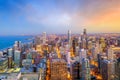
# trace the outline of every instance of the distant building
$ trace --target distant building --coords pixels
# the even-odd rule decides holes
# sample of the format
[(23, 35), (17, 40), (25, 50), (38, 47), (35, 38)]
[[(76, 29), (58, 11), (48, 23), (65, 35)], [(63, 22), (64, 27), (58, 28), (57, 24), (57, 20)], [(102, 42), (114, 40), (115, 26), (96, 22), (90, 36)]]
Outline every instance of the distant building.
[(13, 58), (13, 49), (11, 48), (9, 49), (8, 50), (8, 56), (12, 56)]
[(72, 31), (68, 30), (68, 40), (69, 48), (70, 48), (72, 44), (71, 43), (71, 32)]
[(43, 32), (43, 38), (42, 36), (43, 40), (43, 44), (46, 44), (46, 32)]

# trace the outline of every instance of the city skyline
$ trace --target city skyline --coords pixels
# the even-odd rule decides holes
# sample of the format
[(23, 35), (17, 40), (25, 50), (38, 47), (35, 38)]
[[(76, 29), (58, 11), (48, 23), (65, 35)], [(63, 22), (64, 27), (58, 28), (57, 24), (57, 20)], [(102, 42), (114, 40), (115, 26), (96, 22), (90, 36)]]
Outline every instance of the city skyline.
[(65, 33), (69, 30), (71, 30), (73, 34), (74, 33), (81, 33), (83, 28), (85, 28), (87, 29), (89, 33), (118, 33), (120, 30), (119, 25), (120, 27), (120, 22), (119, 24), (120, 18), (120, 0), (114, 1), (116, 0), (30, 0), (32, 1), (27, 0), (23, 1), (25, 0), (0, 0), (0, 25), (1, 23), (0, 35), (4, 35), (29, 34), (39, 34), (45, 31), (48, 33)]

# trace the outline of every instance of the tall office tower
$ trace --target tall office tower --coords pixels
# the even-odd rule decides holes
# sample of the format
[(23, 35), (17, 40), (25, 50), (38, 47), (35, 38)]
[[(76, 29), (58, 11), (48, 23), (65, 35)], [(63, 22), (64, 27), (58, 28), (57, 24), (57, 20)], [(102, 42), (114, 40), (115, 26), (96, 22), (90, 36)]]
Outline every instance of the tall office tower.
[(82, 43), (81, 34), (80, 37), (78, 39), (78, 45), (81, 50), (82, 47)]
[(106, 60), (103, 60), (101, 64), (102, 66), (102, 71), (101, 72), (103, 80), (114, 80), (115, 72), (115, 68), (114, 64), (116, 64), (112, 61)]
[[(41, 47), (41, 45), (36, 45), (36, 51), (39, 53), (41, 53), (42, 50)], [(41, 54), (41, 55), (42, 55), (43, 54)]]
[(80, 64), (82, 64), (82, 59), (85, 58), (86, 58), (87, 51), (84, 49), (80, 49), (79, 54)]
[(21, 46), (21, 41), (15, 41), (15, 43), (19, 49)]
[(76, 52), (76, 48), (75, 50), (76, 44), (75, 38), (74, 40), (73, 38), (72, 44), (73, 54), (77, 53)]
[(8, 50), (8, 56), (14, 57), (13, 56), (13, 49), (11, 48), (9, 49)]
[(42, 36), (43, 40), (43, 44), (46, 44), (46, 32), (43, 32), (43, 38)]
[(93, 59), (97, 61), (97, 54), (99, 54), (99, 50), (97, 46), (93, 47), (91, 50)]
[(8, 68), (12, 68), (12, 56), (8, 56)]
[(64, 58), (65, 60), (65, 48), (61, 46), (59, 49), (60, 49), (61, 58)]
[(88, 47), (87, 36), (87, 32), (85, 28), (83, 31), (83, 40), (82, 38), (83, 48), (87, 49), (86, 48)]
[(113, 60), (113, 55), (114, 51), (112, 50), (112, 46), (110, 46), (107, 51), (107, 54), (108, 60)]
[(14, 50), (18, 50), (18, 48), (17, 44), (14, 44), (13, 47)]
[(82, 80), (91, 80), (90, 70), (90, 66), (89, 61), (87, 58), (83, 58), (82, 61), (82, 70), (81, 74), (82, 76)]
[(76, 54), (75, 52), (76, 56), (79, 56), (79, 48), (80, 50), (79, 46), (76, 46), (75, 48)]
[(68, 67), (70, 67), (71, 61), (70, 63), (71, 59), (71, 53), (69, 52), (68, 51), (66, 55), (67, 63)]
[(120, 58), (118, 58), (115, 63), (115, 80), (120, 80)]
[(40, 36), (36, 36), (35, 39), (35, 43), (36, 45), (40, 45), (41, 44), (41, 40)]
[(69, 49), (71, 46), (71, 32), (72, 31), (68, 30), (68, 37)]
[(49, 80), (67, 80), (67, 64), (65, 60), (63, 59), (52, 59), (51, 62), (51, 79)]
[(76, 61), (77, 62), (74, 62), (71, 66), (71, 74), (72, 80), (80, 80), (81, 76), (80, 74), (81, 68), (81, 67), (80, 63)]
[(15, 50), (14, 53), (14, 61), (16, 65), (16, 66), (20, 66), (20, 56), (21, 52), (17, 50)]
[(92, 41), (88, 41), (88, 50), (91, 50), (93, 46)]

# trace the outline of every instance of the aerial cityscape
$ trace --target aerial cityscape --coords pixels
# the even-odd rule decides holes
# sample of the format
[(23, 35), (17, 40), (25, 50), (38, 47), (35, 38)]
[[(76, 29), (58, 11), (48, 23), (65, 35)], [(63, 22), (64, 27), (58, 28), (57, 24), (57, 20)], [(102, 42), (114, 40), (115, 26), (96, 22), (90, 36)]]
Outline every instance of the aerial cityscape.
[(120, 21), (120, 0), (63, 0), (0, 0), (0, 25), (1, 23), (0, 32), (0, 80), (120, 80)]

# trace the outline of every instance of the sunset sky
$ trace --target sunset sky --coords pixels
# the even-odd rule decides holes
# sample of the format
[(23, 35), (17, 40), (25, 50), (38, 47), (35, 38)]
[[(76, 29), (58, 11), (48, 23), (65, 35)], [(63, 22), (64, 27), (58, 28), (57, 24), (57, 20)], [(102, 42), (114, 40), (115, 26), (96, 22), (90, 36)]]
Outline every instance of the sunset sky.
[(52, 33), (67, 33), (68, 30), (71, 30), (73, 34), (74, 33), (81, 33), (83, 28), (86, 28), (89, 33), (108, 33), (112, 32), (116, 33), (120, 32), (120, 0), (0, 0), (0, 35), (6, 35), (25, 34), (39, 34), (43, 32)]

